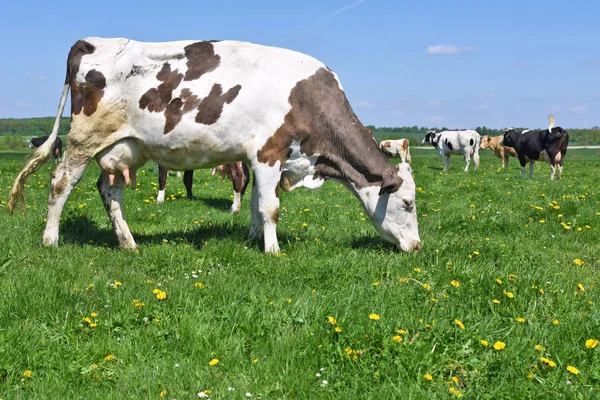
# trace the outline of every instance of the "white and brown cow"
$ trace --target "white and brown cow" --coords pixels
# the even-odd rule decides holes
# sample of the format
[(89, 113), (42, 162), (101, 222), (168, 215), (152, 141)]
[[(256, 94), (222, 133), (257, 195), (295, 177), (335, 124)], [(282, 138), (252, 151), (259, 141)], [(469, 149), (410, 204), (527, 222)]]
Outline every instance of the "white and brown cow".
[(288, 191), (301, 187), (317, 188), (328, 178), (340, 181), (358, 197), (378, 234), (404, 251), (411, 252), (420, 248), (415, 202), (415, 187), (409, 164), (392, 165), (373, 141), (351, 108), (336, 74), (316, 59), (294, 51), (234, 41), (189, 41), (158, 43), (144, 43), (126, 39), (87, 38), (76, 43), (69, 52), (66, 77), (56, 121), (50, 140), (36, 151), (16, 178), (11, 190), (8, 205), (11, 212), (22, 197), (26, 179), (50, 156), (50, 146), (58, 131), (58, 126), (70, 88), (71, 92), (71, 127), (68, 137), (68, 148), (61, 163), (52, 171), (47, 220), (43, 236), (43, 245), (56, 245), (59, 238), (59, 221), (66, 200), (92, 159), (96, 159), (102, 170), (97, 185), (121, 247), (133, 249), (136, 244), (123, 215), (124, 186), (129, 184), (138, 169), (151, 159), (172, 170), (186, 170), (210, 167), (242, 160), (251, 165), (255, 174), (251, 203), (252, 218), (250, 230), (250, 238), (264, 237), (265, 252), (279, 253), (276, 226), (279, 216), (278, 186)]
[(431, 131), (427, 132), (422, 144), (428, 143), (434, 146), (442, 159), (444, 171), (449, 169), (450, 165), (450, 158), (451, 154), (456, 154), (463, 155), (466, 163), (464, 170), (467, 173), (470, 163), (470, 159), (473, 158), (474, 164), (474, 170), (476, 171), (479, 165), (479, 156), (480, 136), (475, 130), (465, 130), (463, 131), (445, 131), (439, 132)]
[(481, 138), (480, 149), (491, 149), (496, 157), (501, 158), (502, 162), (502, 168), (508, 167), (509, 157), (510, 156), (517, 158), (517, 154), (513, 147), (505, 146), (501, 145), (503, 135), (492, 137), (485, 135)]
[(394, 157), (399, 156), (402, 162), (406, 162), (411, 163), (411, 157), (409, 149), (409, 139), (399, 139), (397, 140), (385, 140), (381, 141), (379, 145), (382, 151), (389, 157)]
[[(249, 169), (245, 163), (237, 162), (236, 163), (226, 164), (215, 167), (212, 172), (212, 176), (219, 172), (223, 181), (227, 177), (233, 183), (234, 197), (231, 209), (231, 213), (234, 214), (241, 212), (241, 202), (246, 190), (248, 184), (250, 180)], [(156, 201), (158, 203), (163, 203), (165, 199), (165, 191), (168, 172), (168, 168), (159, 165), (159, 189)], [(191, 200), (193, 197), (192, 187), (194, 170), (186, 170), (183, 177), (183, 181), (187, 194), (187, 198)]]

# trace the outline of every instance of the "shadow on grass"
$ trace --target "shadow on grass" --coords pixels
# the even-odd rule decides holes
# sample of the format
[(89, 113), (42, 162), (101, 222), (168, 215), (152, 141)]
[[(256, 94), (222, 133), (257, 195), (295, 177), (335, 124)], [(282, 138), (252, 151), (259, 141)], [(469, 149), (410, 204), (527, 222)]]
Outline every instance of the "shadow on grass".
[(232, 202), (231, 200), (222, 198), (208, 198), (204, 197), (200, 198), (194, 196), (193, 201), (198, 200), (202, 201), (206, 205), (211, 208), (217, 209), (223, 211), (230, 211)]
[(352, 248), (356, 249), (360, 249), (382, 251), (399, 251), (393, 244), (386, 241), (382, 237), (368, 236), (363, 236), (361, 237), (356, 237), (352, 239), (351, 244)]
[[(255, 247), (261, 251), (263, 247), (263, 242), (254, 240), (250, 241), (247, 237), (249, 229), (249, 225), (243, 225), (236, 222), (227, 222), (220, 225), (206, 226), (198, 226), (192, 229), (151, 234), (142, 234), (131, 231), (137, 245), (143, 245), (162, 244), (165, 238), (170, 242), (182, 242), (187, 243), (199, 250), (204, 247), (204, 243), (210, 239), (233, 239), (241, 243), (251, 243), (248, 247)], [(70, 215), (62, 222), (60, 230), (64, 243), (69, 244), (87, 245), (103, 247), (105, 242), (108, 248), (119, 249), (119, 244), (115, 234), (112, 229), (101, 228), (97, 226), (95, 222), (86, 215)], [(279, 233), (278, 238), (281, 243), (291, 242), (295, 237), (285, 233)]]

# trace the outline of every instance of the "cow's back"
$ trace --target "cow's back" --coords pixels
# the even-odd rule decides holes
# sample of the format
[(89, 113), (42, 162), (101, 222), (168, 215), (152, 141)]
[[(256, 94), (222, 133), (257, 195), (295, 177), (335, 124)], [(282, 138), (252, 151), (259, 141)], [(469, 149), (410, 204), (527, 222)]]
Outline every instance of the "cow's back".
[(86, 100), (73, 114), (89, 117), (83, 123), (97, 126), (105, 121), (122, 121), (109, 128), (117, 133), (109, 140), (104, 141), (101, 146), (129, 137), (135, 138), (145, 145), (147, 156), (172, 169), (212, 166), (238, 160), (248, 160), (246, 155), (259, 149), (282, 124), (291, 106), (288, 101), (291, 91), (299, 81), (309, 78), (325, 66), (314, 58), (289, 50), (233, 41), (209, 42), (186, 41), (157, 43), (146, 43), (123, 39), (84, 38), (95, 49), (81, 56), (71, 94), (77, 104), (77, 85), (89, 85), (91, 78), (98, 89), (94, 97)]

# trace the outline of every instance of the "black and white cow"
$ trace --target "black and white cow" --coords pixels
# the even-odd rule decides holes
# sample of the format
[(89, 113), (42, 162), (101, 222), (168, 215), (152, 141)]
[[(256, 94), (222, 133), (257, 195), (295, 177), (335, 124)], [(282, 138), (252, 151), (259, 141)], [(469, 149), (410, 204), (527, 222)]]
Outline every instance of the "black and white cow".
[(442, 159), (444, 171), (449, 169), (450, 165), (450, 158), (451, 154), (456, 154), (463, 155), (466, 163), (464, 171), (468, 171), (471, 157), (473, 158), (474, 164), (474, 170), (476, 171), (479, 165), (479, 159), (480, 136), (475, 130), (465, 130), (463, 131), (445, 131), (439, 132), (431, 131), (427, 132), (422, 144), (428, 143), (434, 146)]
[[(62, 140), (57, 136), (51, 151), (56, 163), (60, 162), (62, 155)], [(39, 147), (48, 140), (49, 136), (47, 135), (37, 138), (33, 137), (30, 139), (29, 148), (37, 148)]]
[[(234, 198), (230, 213), (235, 214), (241, 212), (241, 202), (250, 179), (249, 169), (247, 164), (240, 162), (216, 166), (212, 172), (213, 177), (219, 171), (222, 181), (227, 177), (233, 183)], [(159, 165), (159, 191), (156, 199), (157, 203), (163, 203), (165, 199), (165, 194), (166, 182), (168, 174), (168, 168)], [(188, 170), (184, 172), (183, 180), (187, 194), (187, 198), (191, 200), (193, 197), (192, 189), (193, 177), (193, 170)]]
[[(404, 251), (411, 252), (420, 248), (415, 202), (415, 187), (409, 164), (392, 165), (374, 142), (351, 108), (336, 74), (318, 60), (294, 51), (234, 41), (191, 41), (156, 43), (144, 43), (126, 39), (87, 38), (79, 41), (72, 47), (68, 57), (66, 78), (61, 97), (57, 119), (61, 116), (71, 88), (71, 128), (69, 134), (69, 148), (62, 161), (52, 173), (47, 220), (43, 236), (43, 245), (56, 245), (59, 238), (59, 221), (66, 200), (92, 159), (96, 159), (102, 170), (97, 185), (121, 247), (133, 249), (136, 244), (123, 215), (124, 186), (129, 184), (137, 169), (150, 159), (172, 170), (187, 170), (211, 167), (240, 160), (251, 164), (255, 177), (251, 202), (252, 220), (250, 230), (250, 238), (264, 237), (265, 252), (279, 253), (276, 226), (279, 216), (278, 187), (290, 191), (300, 187), (317, 188), (327, 179), (337, 180), (357, 196), (378, 234)], [(18, 201), (22, 201), (26, 179), (49, 157), (50, 147), (45, 144), (36, 151), (16, 178), (7, 205), (12, 212)], [(55, 140), (59, 128), (56, 124), (50, 139)]]
[(521, 133), (514, 129), (505, 130), (501, 145), (513, 147), (521, 164), (522, 178), (526, 179), (525, 167), (527, 162), (530, 162), (529, 171), (529, 175), (532, 179), (535, 161), (542, 160), (546, 160), (551, 166), (551, 181), (555, 176), (556, 170), (558, 167), (557, 179), (560, 179), (565, 155), (566, 155), (569, 138), (568, 132), (560, 127), (554, 127), (554, 119), (550, 116), (550, 125), (548, 129), (542, 130), (526, 130)]

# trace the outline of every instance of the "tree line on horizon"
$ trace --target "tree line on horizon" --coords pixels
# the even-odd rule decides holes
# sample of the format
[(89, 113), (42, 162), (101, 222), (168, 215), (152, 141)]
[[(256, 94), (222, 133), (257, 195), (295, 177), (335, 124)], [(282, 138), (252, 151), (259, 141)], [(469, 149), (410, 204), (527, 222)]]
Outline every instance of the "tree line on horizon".
[[(40, 118), (14, 118), (0, 119), (0, 149), (15, 149), (27, 147), (27, 142), (22, 136), (35, 137), (47, 135), (51, 133), (55, 117), (42, 117)], [(412, 135), (414, 140), (412, 144), (418, 144), (414, 136), (417, 134), (425, 135), (429, 130), (437, 130), (435, 131), (449, 130), (444, 126), (439, 128), (435, 127), (404, 126), (400, 127), (377, 127), (373, 125), (367, 125), (378, 137), (389, 138), (400, 137), (407, 134)], [(589, 129), (566, 128), (569, 132), (571, 140), (580, 144), (585, 145), (600, 144), (600, 127), (594, 126)], [(481, 135), (497, 136), (502, 134), (501, 129), (488, 128), (484, 126), (475, 128), (476, 131)], [(59, 135), (65, 135), (69, 132), (70, 121), (70, 117), (63, 117), (60, 124)]]

